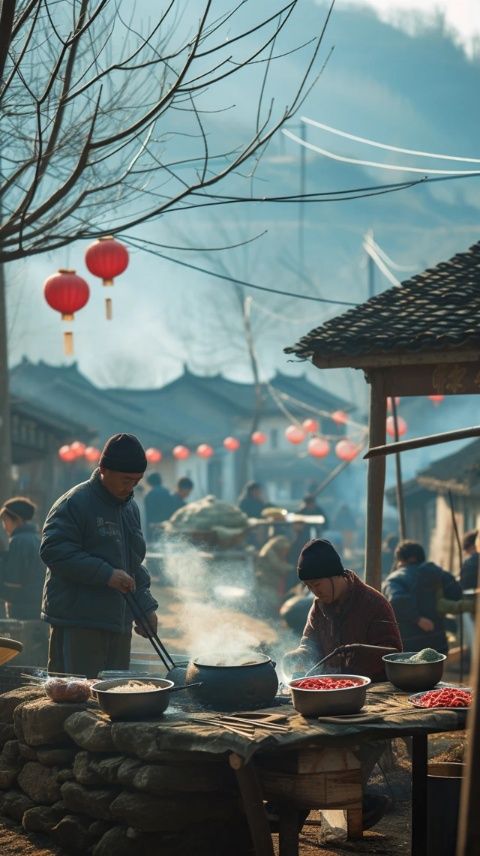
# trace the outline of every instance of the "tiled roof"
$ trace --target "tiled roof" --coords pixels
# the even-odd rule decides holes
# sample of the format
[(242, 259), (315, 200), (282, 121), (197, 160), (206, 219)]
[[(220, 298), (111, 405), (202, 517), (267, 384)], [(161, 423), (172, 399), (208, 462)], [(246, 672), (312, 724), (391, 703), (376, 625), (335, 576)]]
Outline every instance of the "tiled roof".
[(315, 357), (321, 359), (349, 358), (436, 351), (455, 348), (480, 348), (480, 326), (478, 322), (480, 307), (480, 241), (468, 250), (402, 283), (401, 287), (393, 287), (313, 330), (284, 352), (306, 359)]

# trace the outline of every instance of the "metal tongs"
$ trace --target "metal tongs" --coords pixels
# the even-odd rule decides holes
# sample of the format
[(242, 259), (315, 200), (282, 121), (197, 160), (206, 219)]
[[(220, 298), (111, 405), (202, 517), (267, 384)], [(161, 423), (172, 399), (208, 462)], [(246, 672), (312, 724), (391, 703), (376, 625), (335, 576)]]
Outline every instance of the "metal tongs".
[(146, 636), (150, 642), (155, 652), (160, 658), (168, 672), (176, 667), (175, 662), (165, 646), (159, 638), (157, 633), (152, 628), (149, 622), (148, 616), (144, 609), (138, 604), (132, 592), (125, 592), (124, 596), (135, 620), (143, 630)]
[(391, 646), (384, 646), (372, 645), (361, 643), (352, 643), (337, 647), (305, 673), (305, 677), (313, 675), (317, 673), (320, 666), (329, 660), (339, 655), (345, 658), (350, 654), (354, 654), (356, 651), (375, 652), (379, 653), (382, 652), (382, 656), (391, 653), (397, 653), (397, 649)]

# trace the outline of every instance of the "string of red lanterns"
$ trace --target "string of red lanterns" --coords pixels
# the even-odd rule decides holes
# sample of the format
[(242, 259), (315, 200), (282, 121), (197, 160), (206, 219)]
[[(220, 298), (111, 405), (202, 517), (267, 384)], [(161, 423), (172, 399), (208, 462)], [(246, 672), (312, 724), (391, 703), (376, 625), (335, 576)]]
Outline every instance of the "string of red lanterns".
[[(397, 428), (399, 437), (404, 436), (408, 430), (408, 426), (405, 420), (401, 416), (397, 416)], [(393, 416), (389, 416), (386, 420), (386, 430), (390, 437), (395, 438), (395, 421)]]
[(146, 448), (145, 455), (148, 462), (153, 464), (161, 462), (163, 456), (161, 451), (154, 447)]
[(285, 436), (288, 441), (294, 445), (298, 445), (304, 441), (306, 436), (303, 430), (299, 427), (295, 425), (289, 425), (285, 430)]
[(310, 439), (308, 443), (308, 452), (312, 457), (319, 458), (323, 458), (327, 456), (330, 452), (330, 445), (327, 440), (320, 437), (315, 437)]

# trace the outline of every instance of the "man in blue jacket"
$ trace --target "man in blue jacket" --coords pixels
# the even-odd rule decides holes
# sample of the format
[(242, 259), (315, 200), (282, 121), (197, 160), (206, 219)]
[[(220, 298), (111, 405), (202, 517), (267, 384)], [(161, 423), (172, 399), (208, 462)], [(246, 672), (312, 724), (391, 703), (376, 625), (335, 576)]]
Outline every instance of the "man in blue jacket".
[[(111, 436), (104, 448), (97, 468), (89, 480), (74, 487), (56, 501), (49, 513), (44, 527), (40, 553), (47, 567), (41, 617), (51, 625), (48, 671), (96, 677), (101, 670), (129, 668), (132, 621), (134, 617), (129, 609), (125, 595), (132, 592), (138, 605), (146, 615), (152, 629), (156, 631), (157, 619), (155, 611), (158, 605), (150, 592), (150, 577), (143, 563), (146, 548), (140, 525), (139, 510), (133, 498), (133, 490), (142, 478), (147, 465), (144, 450), (135, 435), (121, 433)], [(136, 624), (135, 631), (145, 636), (144, 629)]]
[(460, 585), (451, 574), (432, 562), (427, 562), (423, 547), (419, 543), (406, 540), (399, 542), (395, 551), (395, 570), (389, 574), (383, 585), (383, 593), (392, 606), (399, 625), (404, 650), (415, 652), (430, 647), (441, 653), (448, 653), (448, 646), (445, 628), (445, 619), (438, 605), (441, 599), (459, 601), (463, 593)]

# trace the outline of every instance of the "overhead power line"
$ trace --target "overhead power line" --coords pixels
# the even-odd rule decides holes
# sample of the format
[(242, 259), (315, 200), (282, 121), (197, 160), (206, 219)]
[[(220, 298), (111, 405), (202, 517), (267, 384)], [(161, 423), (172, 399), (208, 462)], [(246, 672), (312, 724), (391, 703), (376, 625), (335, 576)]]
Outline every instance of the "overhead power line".
[(306, 141), (290, 131), (283, 129), (282, 133), (289, 138), (300, 145), (328, 158), (337, 161), (362, 166), (404, 172), (421, 174), (425, 176), (432, 175), (439, 175), (451, 177), (456, 176), (476, 176), (480, 175), (480, 171), (464, 170), (443, 170), (415, 167), (409, 167), (400, 165), (377, 162), (343, 156), (322, 148), (312, 143)]
[(474, 158), (449, 155), (427, 152), (423, 150), (419, 150), (409, 149), (383, 143), (346, 132), (309, 118), (305, 117), (301, 117), (302, 122), (317, 127), (330, 133), (344, 138), (374, 147), (389, 151), (423, 157), (439, 159), (459, 162), (480, 164), (480, 158)]

